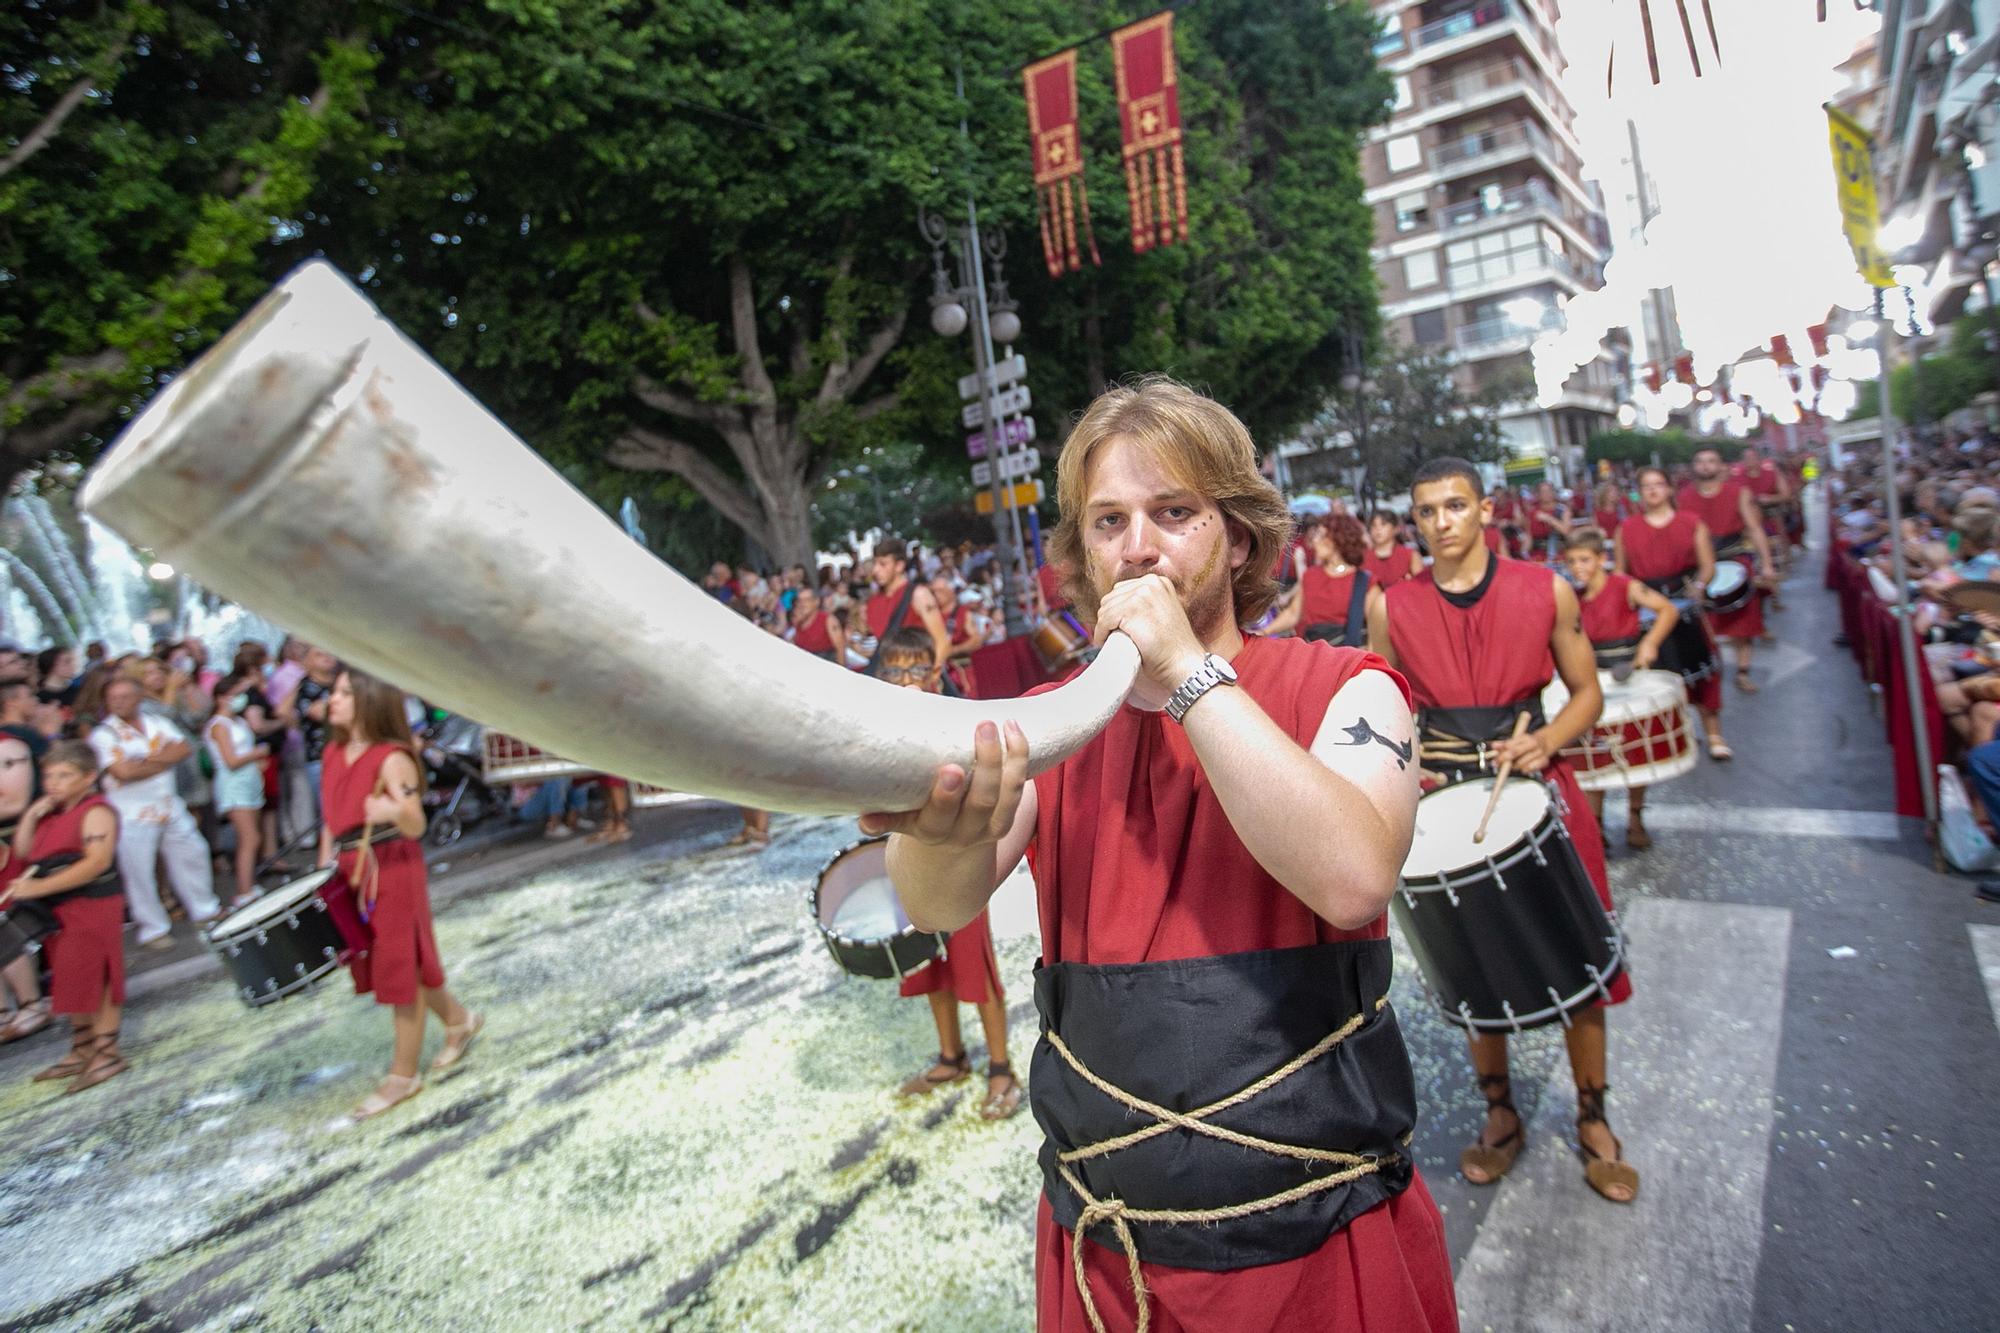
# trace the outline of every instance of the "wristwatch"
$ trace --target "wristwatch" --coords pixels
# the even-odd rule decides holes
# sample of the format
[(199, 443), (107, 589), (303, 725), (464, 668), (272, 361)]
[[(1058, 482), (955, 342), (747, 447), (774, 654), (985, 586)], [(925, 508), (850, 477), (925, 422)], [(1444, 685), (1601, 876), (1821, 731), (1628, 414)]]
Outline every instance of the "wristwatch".
[(1201, 667), (1185, 680), (1165, 702), (1165, 711), (1177, 722), (1181, 722), (1194, 703), (1211, 689), (1219, 685), (1237, 685), (1237, 674), (1229, 662), (1216, 654), (1210, 652), (1205, 658)]

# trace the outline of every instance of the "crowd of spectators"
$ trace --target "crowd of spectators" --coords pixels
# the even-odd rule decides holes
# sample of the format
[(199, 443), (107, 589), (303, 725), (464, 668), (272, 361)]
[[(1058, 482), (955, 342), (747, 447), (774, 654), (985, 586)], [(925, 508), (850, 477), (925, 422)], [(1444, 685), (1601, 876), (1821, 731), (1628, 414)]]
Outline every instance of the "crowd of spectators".
[[(1942, 718), (1947, 752), (1938, 756), (1948, 786), (1959, 773), (1971, 799), (1971, 816), (1989, 837), (2000, 820), (2000, 629), (2000, 585), (2000, 554), (2000, 438), (1985, 427), (1903, 433), (1897, 442), (1893, 481), (1900, 506), (1900, 531), (1891, 533), (1883, 461), (1878, 450), (1860, 451), (1828, 475), (1832, 539), (1866, 571), (1867, 594), (1889, 608), (1899, 604), (1895, 565), (1896, 546), (1901, 546), (1912, 625), (1920, 645), (1921, 663)], [(1986, 884), (1981, 893), (2000, 900), (2000, 885)]]

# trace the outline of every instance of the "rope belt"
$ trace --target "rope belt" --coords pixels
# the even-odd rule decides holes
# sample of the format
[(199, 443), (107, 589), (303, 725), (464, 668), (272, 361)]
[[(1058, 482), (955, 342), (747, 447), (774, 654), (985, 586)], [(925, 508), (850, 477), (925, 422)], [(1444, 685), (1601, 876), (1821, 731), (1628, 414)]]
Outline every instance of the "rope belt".
[[(1096, 1090), (1133, 1111), (1153, 1118), (1155, 1123), (1125, 1135), (1061, 1152), (1057, 1156), (1059, 1174), (1085, 1205), (1072, 1232), (1072, 1258), (1079, 1294), (1094, 1333), (1108, 1333), (1086, 1281), (1083, 1245), (1089, 1227), (1108, 1221), (1125, 1253), (1137, 1311), (1137, 1333), (1149, 1329), (1149, 1298), (1130, 1224), (1216, 1224), (1280, 1207), (1380, 1170), (1390, 1158), (1280, 1143), (1207, 1123), (1209, 1118), (1262, 1094), (1328, 1053), (1361, 1028), (1366, 1019), (1388, 1006), (1386, 995), (1302, 1054), (1237, 1093), (1186, 1113), (1169, 1110), (1117, 1087), (1084, 1066), (1053, 1029), (1044, 1035), (1056, 1054)], [(1135, 1209), (1116, 1199), (1097, 1199), (1070, 1168), (1070, 1164), (1117, 1152), (1177, 1128), (1278, 1156), (1338, 1166), (1342, 1169), (1262, 1199), (1210, 1209)]]

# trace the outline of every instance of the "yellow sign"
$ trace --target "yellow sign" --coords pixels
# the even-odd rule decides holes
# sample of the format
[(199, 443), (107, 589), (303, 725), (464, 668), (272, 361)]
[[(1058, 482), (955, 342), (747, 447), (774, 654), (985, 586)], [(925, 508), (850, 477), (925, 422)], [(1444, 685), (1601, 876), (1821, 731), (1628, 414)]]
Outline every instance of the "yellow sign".
[[(1031, 506), (1040, 503), (1044, 498), (1043, 484), (1039, 479), (1013, 485), (1005, 491), (1007, 509)], [(983, 515), (993, 513), (993, 497), (990, 489), (980, 489), (975, 496), (977, 512)]]
[(1880, 223), (1876, 194), (1872, 141), (1867, 131), (1845, 113), (1827, 106), (1831, 149), (1844, 231), (1853, 251), (1858, 271), (1870, 285), (1885, 288), (1895, 286), (1886, 257), (1878, 248), (1877, 239)]

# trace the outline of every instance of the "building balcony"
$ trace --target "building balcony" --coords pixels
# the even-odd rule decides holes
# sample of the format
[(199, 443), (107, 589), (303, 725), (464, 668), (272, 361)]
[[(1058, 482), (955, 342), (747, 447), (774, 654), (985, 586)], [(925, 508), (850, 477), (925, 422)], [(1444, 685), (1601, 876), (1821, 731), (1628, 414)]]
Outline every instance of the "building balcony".
[(1511, 125), (1454, 138), (1440, 144), (1431, 154), (1431, 167), (1440, 178), (1460, 175), (1509, 160), (1537, 154), (1549, 163), (1552, 171), (1567, 171), (1548, 135), (1530, 121), (1520, 121)]
[(1453, 348), (1461, 360), (1476, 360), (1526, 351), (1541, 333), (1555, 331), (1564, 326), (1560, 311), (1544, 307), (1541, 317), (1526, 323), (1511, 316), (1498, 316), (1463, 325), (1453, 333)]
[(1442, 212), (1441, 227), (1447, 231), (1462, 229), (1496, 218), (1519, 219), (1540, 212), (1557, 213), (1561, 207), (1551, 191), (1539, 182), (1532, 181), (1524, 185), (1447, 206)]
[(1595, 264), (1577, 261), (1546, 246), (1533, 246), (1519, 250), (1447, 263), (1445, 279), (1453, 300), (1476, 299), (1536, 283), (1555, 282), (1574, 292), (1593, 289), (1601, 285), (1601, 268)]
[(1540, 79), (1527, 64), (1518, 60), (1504, 60), (1463, 70), (1451, 78), (1432, 85), (1426, 94), (1426, 106), (1440, 108), (1495, 92), (1514, 92), (1526, 87), (1546, 97), (1547, 91)]
[(1514, 0), (1486, 0), (1463, 11), (1421, 26), (1414, 34), (1414, 45), (1419, 49), (1454, 39), (1496, 24), (1528, 18)]

